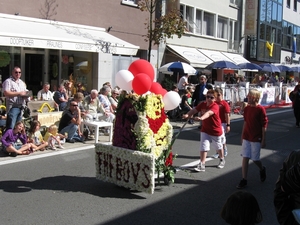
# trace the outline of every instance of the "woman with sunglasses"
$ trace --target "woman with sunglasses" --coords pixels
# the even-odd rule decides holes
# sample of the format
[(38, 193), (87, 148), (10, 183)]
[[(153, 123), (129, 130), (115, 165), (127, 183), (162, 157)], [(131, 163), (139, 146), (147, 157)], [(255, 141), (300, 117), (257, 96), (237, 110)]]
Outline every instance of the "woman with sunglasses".
[(210, 149), (210, 142), (214, 149), (218, 152), (220, 160), (219, 164), (218, 164), (217, 168), (222, 169), (225, 165), (225, 161), (223, 151), (223, 134), (221, 120), (219, 116), (219, 106), (215, 102), (217, 96), (217, 92), (213, 90), (208, 90), (206, 94), (206, 101), (199, 103), (195, 108), (191, 109), (188, 113), (183, 115), (183, 119), (189, 119), (194, 115), (199, 113), (201, 116), (194, 117), (194, 120), (202, 121), (202, 125), (200, 135), (200, 162), (194, 171), (201, 172), (205, 172), (205, 164), (207, 153)]

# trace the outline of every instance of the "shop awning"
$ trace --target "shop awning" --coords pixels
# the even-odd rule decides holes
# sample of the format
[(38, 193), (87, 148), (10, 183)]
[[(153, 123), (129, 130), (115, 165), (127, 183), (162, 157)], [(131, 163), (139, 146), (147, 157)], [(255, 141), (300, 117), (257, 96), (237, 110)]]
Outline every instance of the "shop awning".
[(177, 54), (189, 62), (191, 66), (199, 68), (203, 68), (213, 62), (213, 61), (200, 52), (195, 48), (187, 47), (172, 45), (167, 45), (169, 49)]
[(199, 51), (209, 58), (214, 62), (223, 60), (228, 61), (234, 62), (234, 61), (227, 57), (219, 51), (208, 50), (202, 49), (198, 49)]
[(7, 46), (16, 46), (32, 48), (55, 49), (92, 52), (102, 52), (121, 55), (136, 55), (139, 46), (136, 46), (114, 36), (109, 34), (102, 28), (59, 22), (48, 20), (36, 19), (27, 17), (7, 15), (8, 14), (0, 14), (0, 22), (1, 26), (0, 33), (0, 45)]
[(249, 61), (242, 56), (238, 54), (231, 53), (225, 52), (220, 52), (223, 54), (228, 58), (232, 60), (235, 64), (245, 63), (249, 63)]

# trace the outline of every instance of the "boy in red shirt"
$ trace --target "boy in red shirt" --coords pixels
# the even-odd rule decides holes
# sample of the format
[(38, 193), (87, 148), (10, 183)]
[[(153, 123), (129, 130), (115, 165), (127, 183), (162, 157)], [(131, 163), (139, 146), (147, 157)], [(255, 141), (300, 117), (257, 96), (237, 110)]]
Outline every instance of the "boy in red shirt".
[[(219, 115), (221, 120), (223, 132), (223, 143), (224, 157), (226, 157), (228, 153), (226, 143), (226, 133), (229, 133), (230, 129), (230, 107), (228, 103), (223, 98), (223, 90), (220, 88), (219, 87), (215, 88), (215, 90), (217, 93), (217, 97), (215, 102), (218, 104), (219, 108)], [(215, 158), (218, 158), (219, 156), (218, 152), (217, 154), (216, 154), (211, 157)]]
[(219, 106), (214, 102), (217, 96), (217, 92), (213, 90), (208, 90), (206, 97), (206, 101), (200, 103), (186, 114), (182, 115), (184, 119), (190, 118), (190, 117), (199, 112), (201, 116), (194, 117), (195, 120), (202, 121), (202, 124), (200, 136), (201, 140), (200, 141), (200, 161), (199, 165), (195, 169), (195, 171), (200, 172), (205, 172), (205, 164), (207, 153), (210, 149), (210, 142), (215, 150), (218, 151), (220, 158), (219, 166), (218, 164), (217, 168), (222, 169), (225, 165), (225, 161), (223, 151), (223, 134), (221, 122), (219, 115)]
[(268, 120), (266, 113), (265, 108), (258, 104), (260, 97), (261, 93), (256, 89), (251, 89), (248, 94), (248, 104), (244, 110), (244, 123), (242, 133), (242, 147), (241, 156), (243, 157), (242, 164), (242, 178), (243, 178), (240, 182), (236, 187), (239, 189), (243, 188), (247, 186), (247, 178), (249, 159), (253, 160), (254, 163), (259, 167), (260, 171), (260, 178), (261, 182), (264, 182), (266, 178), (266, 168), (262, 164), (260, 158), (260, 154), (261, 148), (266, 146), (265, 140), (265, 136)]

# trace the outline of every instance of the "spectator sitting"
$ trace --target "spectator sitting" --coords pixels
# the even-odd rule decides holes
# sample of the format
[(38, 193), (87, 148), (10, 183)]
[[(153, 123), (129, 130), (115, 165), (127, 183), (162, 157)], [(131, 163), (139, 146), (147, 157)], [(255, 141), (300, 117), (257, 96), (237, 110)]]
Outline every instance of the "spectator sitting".
[(105, 111), (105, 113), (107, 117), (106, 121), (109, 122), (113, 122), (113, 121), (115, 118), (114, 111), (110, 102), (108, 98), (108, 94), (109, 95), (111, 90), (110, 87), (106, 86), (105, 86), (101, 88), (101, 91), (99, 97), (100, 103), (102, 104)]
[(85, 117), (90, 120), (96, 119), (98, 120), (107, 118), (105, 116), (105, 111), (98, 97), (98, 92), (96, 89), (92, 89), (94, 90), (91, 90), (91, 94), (85, 97), (85, 98), (83, 101), (83, 106), (86, 112), (86, 113)]
[(34, 150), (37, 150), (44, 151), (45, 149), (48, 145), (48, 143), (43, 140), (43, 137), (40, 131), (40, 127), (41, 125), (39, 121), (35, 120), (34, 119), (31, 123), (30, 128), (28, 134), (28, 142), (31, 143), (35, 144), (38, 147)]
[[(15, 125), (13, 129), (8, 129), (3, 135), (1, 139), (2, 143), (2, 150), (9, 155), (14, 157), (18, 155), (27, 155), (33, 152), (38, 147), (31, 143), (27, 143), (27, 136), (25, 132), (24, 123), (23, 125), (22, 121), (18, 121)], [(18, 142), (19, 139), (22, 142)]]
[(62, 149), (65, 148), (61, 145), (65, 142), (65, 138), (66, 136), (57, 132), (58, 130), (57, 126), (53, 124), (54, 125), (50, 125), (45, 135), (44, 136), (44, 142), (45, 140), (50, 148), (50, 149), (55, 150), (56, 150), (55, 144), (59, 146), (57, 147)]
[(68, 135), (66, 141), (67, 142), (71, 143), (75, 143), (75, 141), (77, 141), (85, 143), (84, 138), (81, 132), (80, 133), (81, 116), (81, 112), (76, 101), (72, 101), (70, 105), (70, 109), (64, 114), (60, 120), (59, 125), (59, 133), (64, 135), (66, 132)]
[(37, 99), (40, 100), (53, 100), (53, 94), (50, 90), (50, 85), (47, 81), (45, 84), (44, 82), (43, 89), (38, 92), (37, 95)]
[(111, 104), (114, 111), (116, 111), (118, 103), (119, 91), (120, 90), (115, 89), (113, 91), (112, 89), (112, 94), (109, 98), (109, 100)]
[(83, 94), (80, 92), (76, 92), (78, 93), (74, 94), (74, 97), (68, 99), (67, 105), (64, 110), (63, 114), (69, 111), (71, 102), (74, 101), (78, 103), (78, 106), (81, 112), (81, 116), (84, 116), (85, 114), (85, 110), (83, 104), (83, 102), (82, 102), (84, 98)]
[(54, 94), (53, 98), (56, 103), (57, 105), (58, 103), (59, 111), (64, 111), (64, 110), (67, 105), (68, 97), (66, 93), (66, 91), (64, 87), (65, 86), (61, 84), (58, 89)]
[(86, 91), (86, 89), (83, 85), (82, 83), (78, 83), (77, 86), (77, 94), (79, 92), (83, 94), (84, 96), (84, 97), (90, 94)]

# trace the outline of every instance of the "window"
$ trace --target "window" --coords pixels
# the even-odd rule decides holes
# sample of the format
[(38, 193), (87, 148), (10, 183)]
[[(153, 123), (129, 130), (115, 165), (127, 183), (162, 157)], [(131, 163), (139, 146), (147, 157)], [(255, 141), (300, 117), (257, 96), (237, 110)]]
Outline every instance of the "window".
[(214, 36), (214, 20), (215, 16), (213, 14), (206, 12), (204, 12), (203, 27), (203, 35)]
[(193, 33), (194, 23), (194, 8), (187, 6), (186, 7), (186, 16), (185, 16), (187, 23), (187, 27), (188, 31)]
[(287, 0), (286, 5), (287, 3), (287, 8), (290, 8), (290, 0)]
[(202, 30), (201, 32), (202, 26), (202, 11), (201, 11), (197, 9), (196, 12), (196, 20), (195, 27), (196, 25), (195, 29), (195, 33), (198, 34), (202, 34)]
[(294, 4), (293, 7), (294, 11), (298, 12), (297, 11), (297, 4), (298, 0), (294, 0)]
[(228, 37), (228, 19), (224, 18), (219, 16), (218, 18), (217, 33), (217, 37), (220, 38), (227, 39)]

